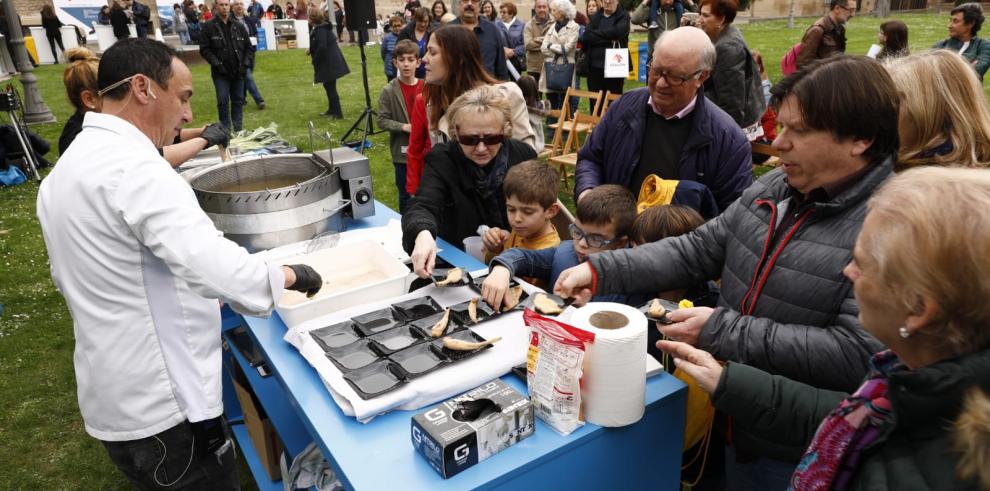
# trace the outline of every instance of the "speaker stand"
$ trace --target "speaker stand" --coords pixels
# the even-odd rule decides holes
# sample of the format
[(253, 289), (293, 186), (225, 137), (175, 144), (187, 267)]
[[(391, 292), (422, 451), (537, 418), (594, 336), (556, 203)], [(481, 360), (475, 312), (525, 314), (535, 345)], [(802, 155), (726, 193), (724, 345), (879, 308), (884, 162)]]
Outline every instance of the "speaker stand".
[[(342, 140), (346, 146), (352, 146), (360, 145), (358, 152), (364, 154), (368, 141), (368, 136), (378, 133), (374, 130), (373, 119), (378, 114), (372, 109), (367, 70), (367, 60), (365, 50), (365, 46), (368, 38), (367, 29), (363, 29), (358, 32), (360, 54), (361, 58), (362, 78), (366, 104), (365, 108), (362, 113), (345, 134)], [(351, 134), (361, 126), (362, 135), (361, 140), (347, 141)]]

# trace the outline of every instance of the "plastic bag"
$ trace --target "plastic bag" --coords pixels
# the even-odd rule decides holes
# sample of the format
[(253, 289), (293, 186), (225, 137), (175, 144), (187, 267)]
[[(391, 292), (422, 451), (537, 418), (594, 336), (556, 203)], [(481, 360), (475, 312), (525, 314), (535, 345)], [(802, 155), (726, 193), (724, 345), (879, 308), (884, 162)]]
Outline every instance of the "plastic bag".
[(524, 323), (532, 329), (527, 359), (527, 382), (529, 394), (537, 416), (557, 432), (566, 436), (584, 424), (580, 390), (586, 343), (594, 342), (594, 334), (542, 316), (527, 308), (524, 313)]

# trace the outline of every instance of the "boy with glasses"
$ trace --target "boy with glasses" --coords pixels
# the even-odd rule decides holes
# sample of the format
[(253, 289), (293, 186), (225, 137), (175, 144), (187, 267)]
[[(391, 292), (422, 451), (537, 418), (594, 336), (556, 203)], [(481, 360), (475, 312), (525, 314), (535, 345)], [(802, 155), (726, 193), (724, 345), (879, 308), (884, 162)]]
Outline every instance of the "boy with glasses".
[[(569, 230), (572, 240), (561, 242), (558, 247), (538, 250), (514, 248), (501, 253), (490, 262), (491, 272), (482, 285), (482, 296), (491, 306), (502, 306), (510, 280), (514, 276), (537, 278), (550, 286), (554, 285), (561, 272), (586, 261), (589, 255), (603, 251), (625, 248), (628, 244), (628, 235), (636, 216), (636, 202), (631, 192), (619, 185), (602, 185), (590, 190), (586, 196), (577, 204), (575, 223), (570, 225)], [(592, 301), (609, 301), (625, 303), (626, 295), (611, 294), (592, 297)]]

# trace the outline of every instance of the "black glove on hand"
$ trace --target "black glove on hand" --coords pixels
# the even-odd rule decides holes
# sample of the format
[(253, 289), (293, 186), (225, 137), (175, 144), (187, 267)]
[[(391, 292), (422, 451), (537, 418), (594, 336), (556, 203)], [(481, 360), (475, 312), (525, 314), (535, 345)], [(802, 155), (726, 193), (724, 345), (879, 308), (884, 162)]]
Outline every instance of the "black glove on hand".
[(287, 265), (293, 271), (296, 277), (295, 281), (288, 289), (306, 293), (307, 297), (313, 297), (321, 289), (323, 282), (322, 277), (310, 266), (302, 264)]
[(214, 145), (220, 145), (225, 147), (229, 145), (230, 135), (229, 131), (220, 123), (213, 123), (206, 126), (200, 137), (205, 139), (208, 144), (206, 148), (208, 148)]

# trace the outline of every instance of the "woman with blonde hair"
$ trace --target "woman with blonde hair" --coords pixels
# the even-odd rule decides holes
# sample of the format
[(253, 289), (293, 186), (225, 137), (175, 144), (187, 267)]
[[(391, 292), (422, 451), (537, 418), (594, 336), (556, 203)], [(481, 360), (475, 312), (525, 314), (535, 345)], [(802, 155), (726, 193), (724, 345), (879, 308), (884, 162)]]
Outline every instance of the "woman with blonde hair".
[[(67, 50), (65, 54), (68, 65), (62, 75), (68, 99), (75, 109), (74, 114), (67, 120), (59, 139), (59, 155), (64, 154), (76, 137), (81, 131), (86, 112), (101, 112), (102, 104), (97, 81), (99, 58), (86, 47), (78, 47)], [(218, 122), (200, 128), (182, 129), (173, 144), (160, 149), (160, 153), (173, 167), (177, 167), (204, 149), (216, 144), (225, 146), (229, 141), (229, 132)]]
[(892, 179), (869, 200), (867, 215), (845, 274), (852, 282), (863, 327), (889, 348), (871, 358), (871, 370), (861, 387), (852, 395), (816, 388), (730, 361), (724, 368), (709, 354), (683, 343), (660, 341), (657, 346), (675, 356), (675, 365), (689, 374), (711, 395), (714, 406), (740, 423), (760, 427), (767, 440), (780, 445), (808, 445), (789, 483), (794, 490), (843, 489), (990, 489), (990, 339), (990, 258), (985, 249), (990, 240), (990, 173), (983, 169), (927, 167), (910, 170)]
[(403, 245), (410, 254), (415, 274), (425, 278), (432, 274), (437, 252), (437, 237), (457, 246), (467, 237), (475, 234), (480, 225), (510, 229), (502, 186), (507, 170), (520, 162), (536, 158), (536, 153), (530, 145), (513, 138), (513, 108), (502, 90), (497, 86), (481, 85), (458, 96), (447, 109), (445, 117), (449, 124), (450, 141), (435, 145), (426, 157), (426, 163), (416, 195), (411, 198), (402, 217)]
[(901, 95), (899, 125), (900, 143), (897, 170), (923, 165), (971, 167), (986, 167), (990, 161), (990, 110), (981, 83), (969, 64), (956, 53), (946, 50), (934, 50), (889, 61), (886, 66)]

